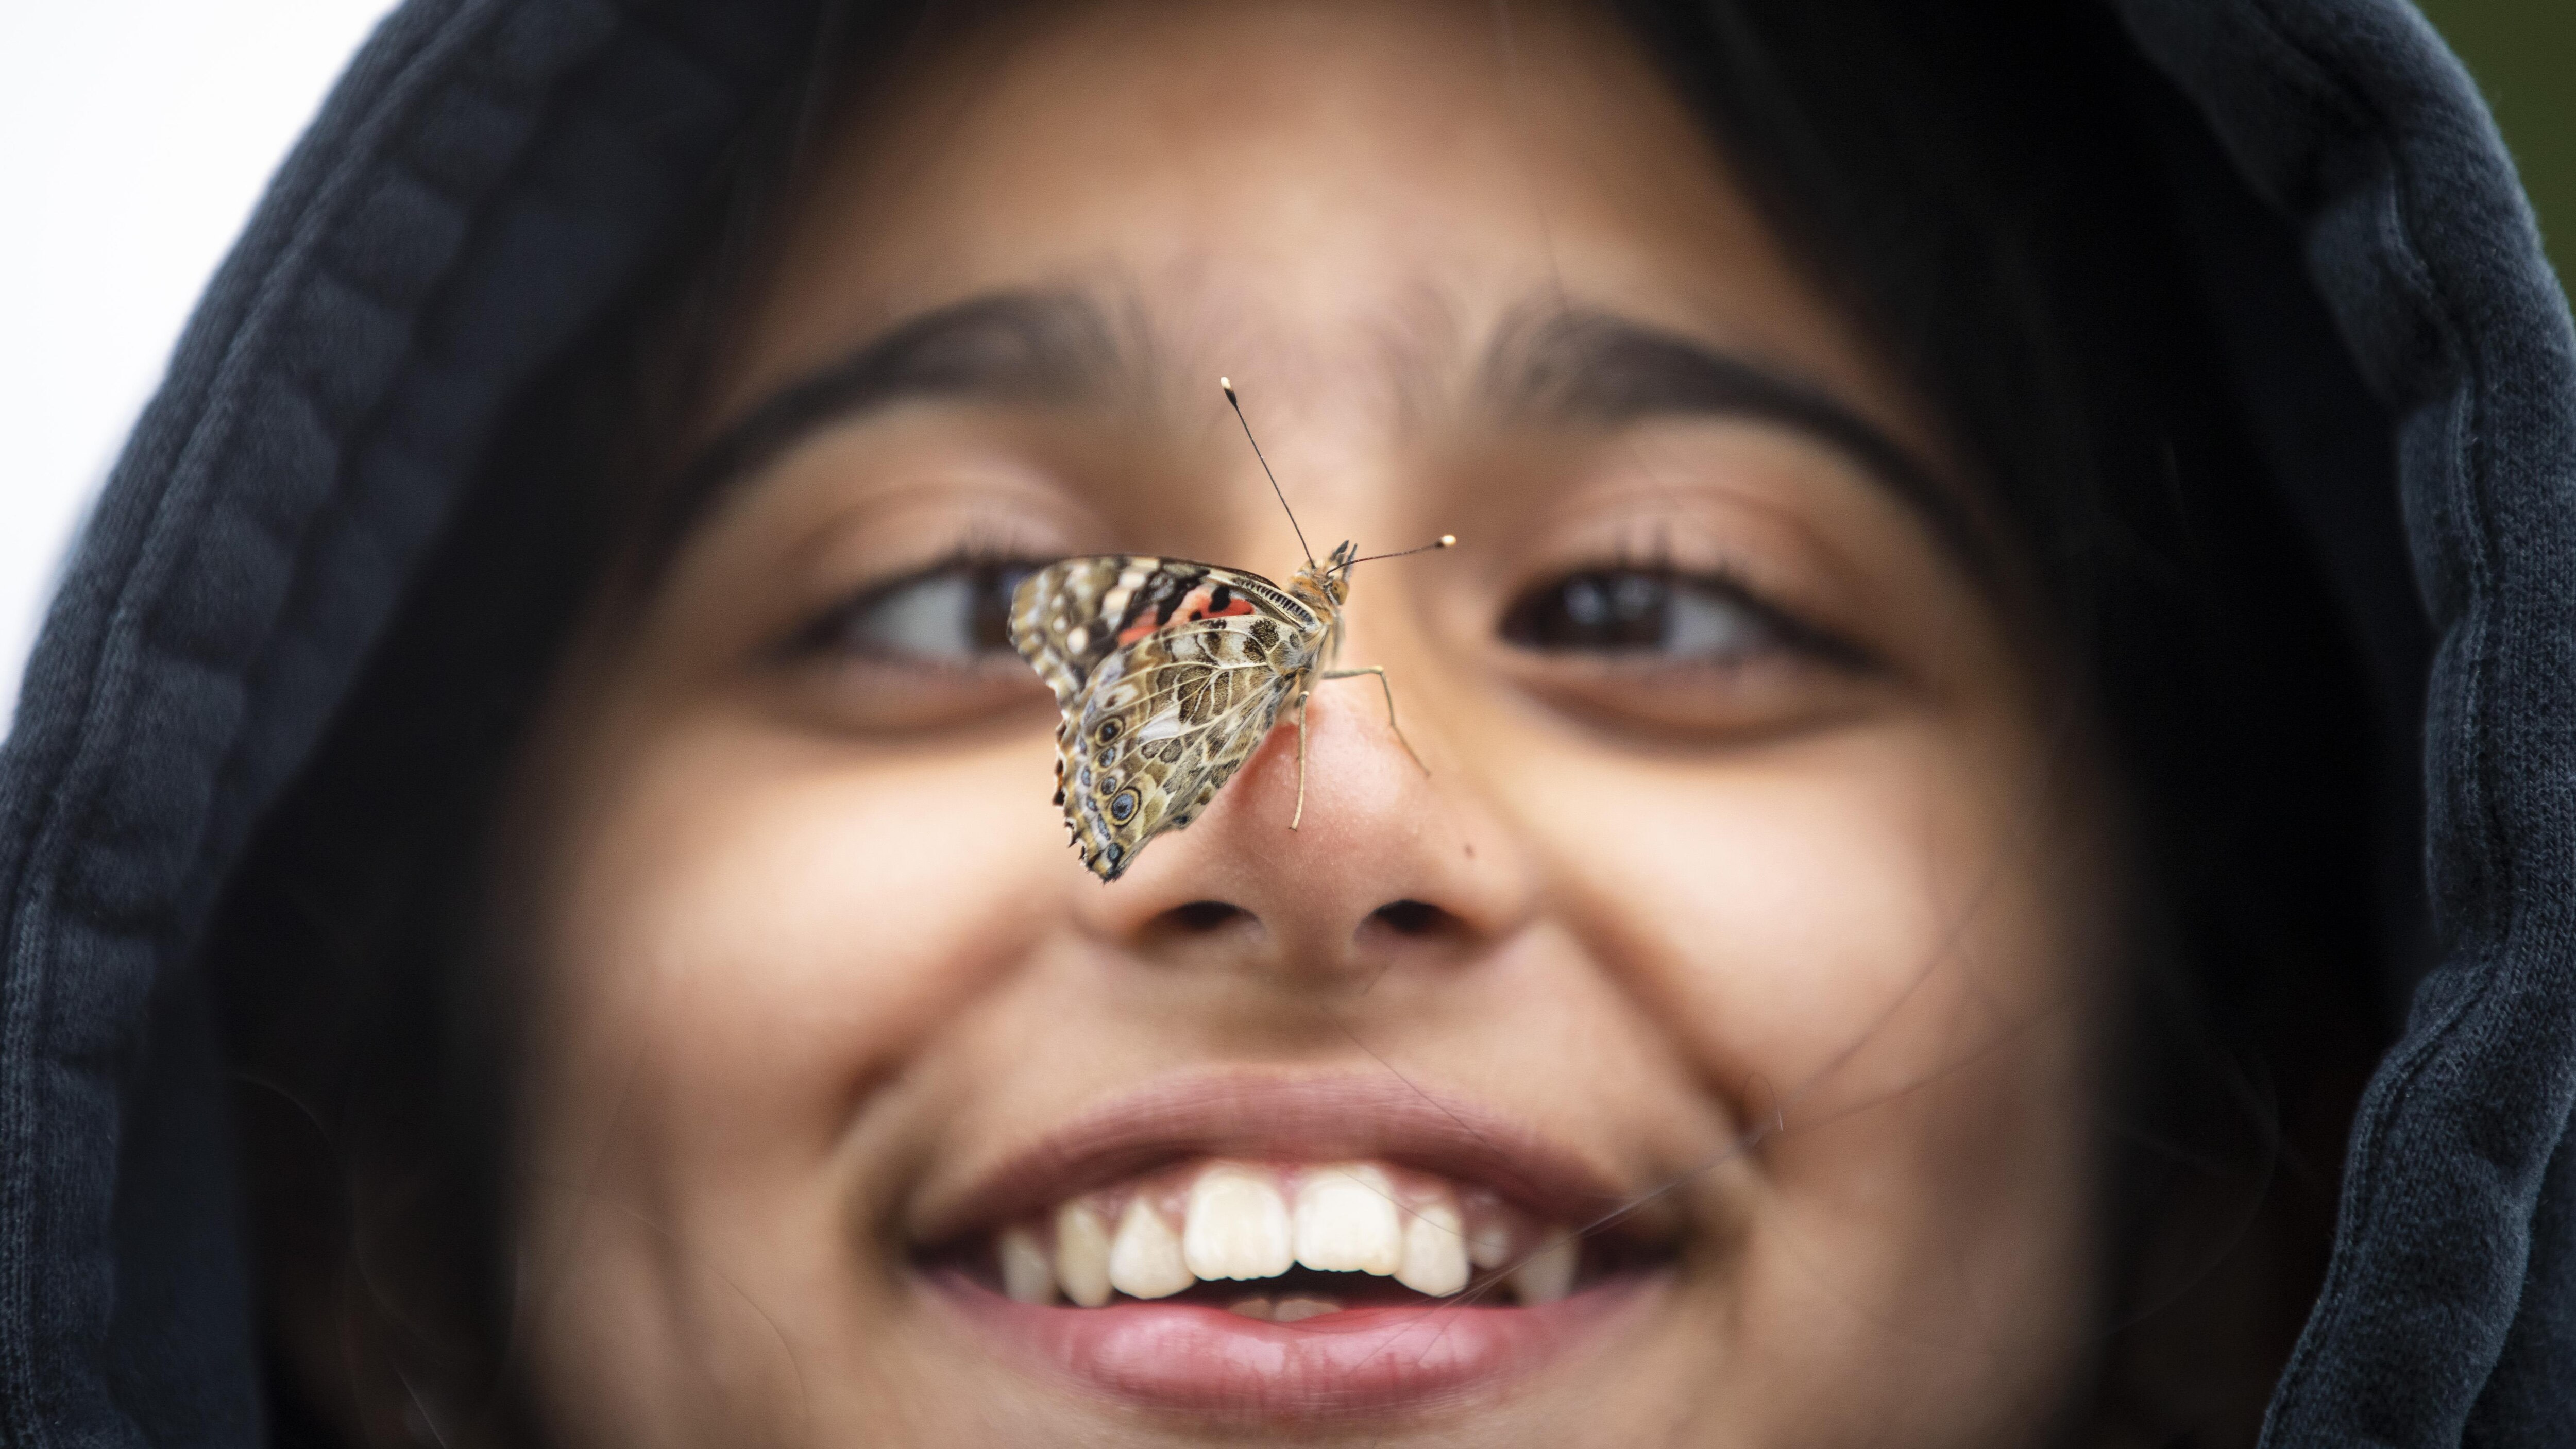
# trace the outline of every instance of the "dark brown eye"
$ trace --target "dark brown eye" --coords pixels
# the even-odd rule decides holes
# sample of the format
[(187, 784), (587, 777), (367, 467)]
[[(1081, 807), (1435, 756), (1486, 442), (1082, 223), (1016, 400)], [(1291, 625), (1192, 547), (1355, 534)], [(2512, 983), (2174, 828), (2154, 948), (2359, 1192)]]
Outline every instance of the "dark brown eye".
[(818, 624), (813, 643), (887, 661), (970, 667), (990, 662), (993, 656), (1014, 654), (1007, 625), (1015, 588), (1039, 566), (1025, 562), (964, 560), (943, 564), (877, 590), (835, 611)]
[(1673, 662), (1731, 662), (1782, 644), (1782, 631), (1765, 612), (1724, 581), (1646, 569), (1606, 568), (1571, 573), (1525, 592), (1507, 610), (1500, 629), (1504, 640), (1526, 649), (1556, 652), (1598, 652)]

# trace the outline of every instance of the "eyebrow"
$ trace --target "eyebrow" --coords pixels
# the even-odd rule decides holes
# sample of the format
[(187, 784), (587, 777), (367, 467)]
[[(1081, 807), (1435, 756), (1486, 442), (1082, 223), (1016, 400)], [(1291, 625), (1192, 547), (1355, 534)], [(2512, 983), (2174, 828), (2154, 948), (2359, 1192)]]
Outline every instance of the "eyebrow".
[(1013, 291), (979, 295), (902, 321), (771, 394), (701, 448), (664, 491), (646, 531), (646, 578), (657, 575), (692, 529), (731, 492), (817, 432), (902, 401), (927, 398), (1050, 403), (1077, 402), (1105, 391), (1120, 361), (1113, 334), (1099, 308), (1074, 293)]
[[(1121, 370), (1121, 353), (1105, 314), (1092, 300), (1073, 292), (1007, 291), (979, 295), (902, 321), (774, 392), (704, 446), (665, 489), (647, 525), (644, 580), (656, 577), (695, 526), (730, 494), (815, 433), (904, 400), (930, 398), (1029, 403), (1077, 403), (1109, 392)], [(1526, 421), (1613, 427), (1657, 416), (1704, 415), (1760, 420), (1801, 433), (1837, 451), (1926, 520), (1943, 542), (1984, 582), (1999, 576), (1992, 550), (1953, 488), (1888, 433), (1826, 390), (1755, 361), (1663, 329), (1600, 311), (1550, 309), (1505, 324), (1488, 349), (1480, 371), (1480, 389), (1502, 416)]]
[(1597, 311), (1554, 311), (1504, 327), (1489, 350), (1482, 371), (1482, 390), (1502, 416), (1533, 421), (1616, 426), (1658, 416), (1700, 415), (1757, 419), (1801, 433), (1840, 453), (1926, 520), (1940, 538), (1982, 581), (1997, 577), (1997, 560), (1954, 489), (1890, 434), (1824, 389), (1737, 354), (1728, 353), (1675, 333)]

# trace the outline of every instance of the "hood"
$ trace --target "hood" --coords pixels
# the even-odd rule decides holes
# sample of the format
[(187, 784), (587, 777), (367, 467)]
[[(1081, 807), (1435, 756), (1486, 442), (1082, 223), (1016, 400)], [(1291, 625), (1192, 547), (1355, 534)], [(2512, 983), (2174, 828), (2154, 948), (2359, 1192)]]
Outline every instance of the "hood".
[[(11, 1446), (267, 1443), (214, 990), (194, 965), (215, 907), (262, 819), (318, 748), (524, 395), (671, 243), (733, 143), (815, 47), (816, 9), (798, 0), (412, 0), (377, 31), (281, 172), (202, 303), (88, 526), (34, 653), (0, 771), (0, 1440)], [(2403, 758), (2386, 925), (2407, 971), (2385, 985), (2405, 1024), (2361, 1098), (2326, 1282), (2271, 1403), (2267, 1445), (2563, 1443), (2576, 1400), (2576, 806), (2576, 630), (2564, 602), (2576, 538), (2576, 335), (2511, 165), (2468, 77), (2404, 0), (2110, 0), (2141, 62), (2175, 97), (2165, 188), (2209, 294), (2253, 429), (2366, 654)]]

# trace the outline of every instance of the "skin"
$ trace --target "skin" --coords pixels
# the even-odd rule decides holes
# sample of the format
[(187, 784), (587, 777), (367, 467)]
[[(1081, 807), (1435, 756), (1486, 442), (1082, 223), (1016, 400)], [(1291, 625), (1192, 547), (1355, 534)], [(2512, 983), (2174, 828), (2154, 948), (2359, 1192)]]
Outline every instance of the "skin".
[[(1928, 418), (1784, 254), (1704, 135), (1623, 37), (1573, 14), (1468, 4), (1105, 4), (1041, 11), (945, 42), (835, 127), (731, 342), (698, 439), (903, 320), (998, 290), (1084, 297), (1108, 317), (1109, 355), (1075, 394), (903, 398), (803, 437), (707, 505), (667, 561), (595, 609), (526, 758), (511, 820), (525, 1066), (517, 1088), (519, 1351), (536, 1420), (560, 1444), (1186, 1444), (1240, 1435), (1110, 1401), (1012, 1363), (924, 1301), (913, 1249), (984, 1173), (1102, 1101), (1184, 1070), (1384, 1074), (1515, 1117), (1632, 1193), (1670, 1186), (1640, 1223), (1672, 1255), (1643, 1311), (1500, 1393), (1357, 1426), (1276, 1424), (1266, 1440), (1398, 1444), (2011, 1444), (2041, 1437), (2082, 1382), (2099, 1250), (2093, 1157), (2116, 871), (2083, 746), (2005, 564), (1983, 563), (1845, 450), (1766, 420), (1695, 414), (1586, 421), (1497, 397), (1489, 351), (1567, 305), (1635, 320), (1798, 380), (1891, 438), (1976, 519), (1975, 493)], [(1304, 827), (1292, 833), (1294, 732), (1277, 730), (1202, 818), (1106, 887), (1079, 869), (1051, 803), (1053, 702), (1011, 654), (934, 657), (815, 638), (816, 621), (954, 556), (1157, 552), (1287, 575), (1303, 555), (1213, 383), (1231, 373), (1310, 540), (1384, 551), (1456, 532), (1460, 550), (1357, 570), (1342, 664), (1384, 664), (1426, 776), (1390, 735), (1373, 681), (1323, 685), (1312, 703)], [(1644, 559), (1726, 576), (1832, 650), (1754, 624), (1721, 656), (1524, 648), (1498, 627), (1514, 601), (1568, 573)], [(1208, 900), (1235, 908), (1214, 928), (1179, 927), (1175, 909)], [(1438, 908), (1419, 931), (1374, 914), (1399, 898)]]

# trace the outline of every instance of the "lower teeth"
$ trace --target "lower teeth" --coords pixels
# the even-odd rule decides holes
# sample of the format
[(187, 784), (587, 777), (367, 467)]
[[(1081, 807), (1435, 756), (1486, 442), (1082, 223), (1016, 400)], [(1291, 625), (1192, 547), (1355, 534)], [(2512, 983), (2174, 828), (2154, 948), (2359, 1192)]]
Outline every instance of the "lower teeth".
[(1257, 1296), (1239, 1300), (1229, 1306), (1229, 1311), (1239, 1315), (1279, 1324), (1286, 1324), (1341, 1311), (1343, 1305), (1333, 1298), (1293, 1296), (1276, 1299)]

